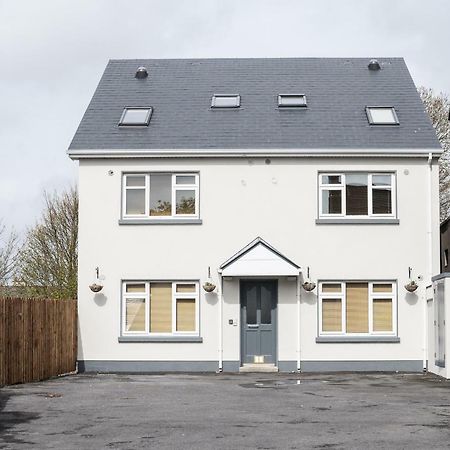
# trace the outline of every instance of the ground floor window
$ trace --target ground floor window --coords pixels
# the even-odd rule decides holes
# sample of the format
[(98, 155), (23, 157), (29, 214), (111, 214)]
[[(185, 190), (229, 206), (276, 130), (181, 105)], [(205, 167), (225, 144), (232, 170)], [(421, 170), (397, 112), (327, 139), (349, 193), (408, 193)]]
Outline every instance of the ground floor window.
[(149, 281), (141, 282), (127, 281), (123, 283), (122, 304), (122, 334), (137, 334), (141, 335), (150, 334), (198, 334), (199, 296), (198, 282), (194, 281), (178, 282), (167, 281), (155, 282)]
[(336, 334), (341, 335), (394, 335), (396, 331), (396, 284), (391, 281), (354, 282), (350, 281), (342, 282), (324, 282), (319, 283), (319, 334), (324, 335)]

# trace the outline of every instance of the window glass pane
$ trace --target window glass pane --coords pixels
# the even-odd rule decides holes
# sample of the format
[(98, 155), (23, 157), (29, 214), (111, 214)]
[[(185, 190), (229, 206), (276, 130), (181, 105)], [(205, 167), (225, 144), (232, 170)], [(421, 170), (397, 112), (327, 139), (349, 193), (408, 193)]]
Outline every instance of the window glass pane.
[(132, 186), (145, 187), (145, 176), (126, 176), (126, 186)]
[(330, 184), (332, 185), (337, 184), (341, 184), (341, 175), (322, 175), (322, 184)]
[(145, 298), (140, 298), (138, 299), (126, 299), (126, 322), (125, 327), (126, 331), (131, 332), (145, 332)]
[(342, 289), (342, 287), (340, 283), (325, 283), (327, 284), (322, 284), (322, 292), (325, 293), (340, 293)]
[(176, 214), (195, 214), (195, 190), (176, 190)]
[(328, 190), (324, 189), (326, 190), (322, 190), (322, 214), (342, 214), (342, 190)]
[(390, 283), (383, 283), (385, 284), (378, 283), (374, 283), (372, 289), (374, 293), (391, 293), (392, 291), (392, 284)]
[(368, 190), (367, 186), (368, 178), (366, 174), (348, 174), (346, 177), (346, 215), (368, 215)]
[(261, 289), (260, 313), (261, 317), (260, 322), (263, 324), (271, 324), (272, 302), (272, 290), (266, 286), (262, 284)]
[(181, 293), (189, 293), (196, 292), (196, 285), (194, 284), (177, 284), (176, 287), (176, 292)]
[(306, 106), (306, 96), (304, 95), (279, 95), (279, 97), (278, 102), (279, 106)]
[(368, 283), (346, 283), (346, 319), (347, 333), (368, 333)]
[(126, 214), (131, 215), (140, 215), (145, 214), (145, 189), (133, 189), (131, 190), (126, 190)]
[(240, 101), (239, 96), (235, 95), (236, 96), (216, 96), (216, 94), (213, 98), (212, 102), (212, 106), (217, 108), (224, 107), (237, 107), (240, 105)]
[(246, 289), (246, 320), (247, 324), (257, 324), (257, 298), (256, 296), (257, 292), (256, 285)]
[(172, 215), (171, 208), (172, 176), (169, 174), (150, 174), (150, 216), (168, 216)]
[(391, 182), (392, 178), (391, 175), (373, 175), (372, 178), (372, 185), (375, 186), (391, 186)]
[(370, 114), (372, 119), (372, 123), (377, 124), (396, 124), (397, 122), (394, 115), (393, 110), (393, 108), (369, 108)]
[(392, 214), (392, 194), (390, 189), (373, 189), (372, 192), (373, 214)]
[(189, 332), (195, 331), (195, 299), (177, 299), (176, 304), (176, 330)]
[(133, 284), (127, 283), (126, 286), (126, 292), (129, 293), (145, 293), (145, 284)]
[(137, 109), (127, 108), (120, 124), (129, 125), (137, 125), (139, 124), (146, 125), (148, 122), (149, 109)]
[(150, 331), (155, 332), (168, 333), (172, 332), (172, 287), (171, 283), (152, 283), (150, 287)]
[(176, 176), (176, 184), (180, 185), (189, 184), (195, 184), (195, 176), (185, 175), (181, 175), (183, 176)]
[(373, 299), (373, 331), (388, 331), (393, 332), (392, 317), (392, 299)]
[(341, 299), (327, 299), (322, 299), (322, 331), (327, 332), (342, 332), (342, 306)]

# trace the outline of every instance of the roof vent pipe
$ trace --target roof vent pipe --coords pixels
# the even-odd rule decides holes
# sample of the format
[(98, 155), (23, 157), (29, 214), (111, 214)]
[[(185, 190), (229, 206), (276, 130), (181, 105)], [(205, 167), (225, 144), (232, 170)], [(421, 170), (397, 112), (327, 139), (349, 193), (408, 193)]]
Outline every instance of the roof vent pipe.
[(146, 68), (143, 66), (139, 66), (135, 74), (135, 77), (138, 79), (143, 79), (147, 77), (148, 76), (148, 72)]
[(380, 63), (375, 59), (371, 59), (368, 65), (368, 69), (371, 70), (376, 71), (381, 69)]

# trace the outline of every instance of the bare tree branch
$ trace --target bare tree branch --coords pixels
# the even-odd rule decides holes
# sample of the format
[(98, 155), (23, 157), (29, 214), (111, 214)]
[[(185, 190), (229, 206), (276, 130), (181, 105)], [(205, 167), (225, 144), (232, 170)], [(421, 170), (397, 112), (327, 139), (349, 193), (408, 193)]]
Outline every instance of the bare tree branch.
[(19, 250), (19, 240), (17, 235), (13, 230), (8, 234), (5, 226), (0, 219), (0, 285), (6, 285), (10, 280), (15, 270), (18, 258)]
[(435, 130), (444, 152), (439, 161), (440, 193), (440, 212), (441, 222), (450, 216), (450, 124), (449, 120), (450, 100), (447, 94), (442, 93), (436, 94), (431, 88), (419, 87), (418, 91)]
[(44, 194), (45, 206), (41, 219), (36, 226), (28, 231), (20, 262), (18, 274), (18, 281), (27, 287), (30, 295), (37, 296), (44, 296), (56, 298), (76, 298), (77, 292), (77, 256), (78, 234), (78, 193), (74, 187), (61, 194)]

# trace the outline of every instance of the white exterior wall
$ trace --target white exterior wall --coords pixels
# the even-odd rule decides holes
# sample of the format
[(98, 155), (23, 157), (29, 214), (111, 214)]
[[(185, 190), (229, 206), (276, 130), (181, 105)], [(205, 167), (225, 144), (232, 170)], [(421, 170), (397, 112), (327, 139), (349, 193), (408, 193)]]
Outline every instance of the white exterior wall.
[[(219, 361), (219, 298), (217, 294), (200, 293), (200, 333), (203, 343), (119, 343), (121, 279), (166, 280), (190, 279), (205, 282), (210, 265), (214, 281), (218, 284), (217, 268), (226, 260), (256, 237), (260, 236), (301, 267), (310, 266), (313, 281), (330, 279), (353, 280), (398, 280), (398, 334), (401, 343), (315, 343), (318, 332), (317, 288), (311, 295), (301, 290), (301, 361), (421, 361), (425, 354), (425, 286), (430, 284), (430, 276), (439, 273), (439, 234), (438, 165), (433, 161), (432, 180), (432, 275), (429, 271), (427, 222), (428, 206), (428, 166), (426, 158), (381, 159), (341, 158), (271, 158), (271, 164), (265, 164), (264, 159), (148, 159), (80, 160), (79, 173), (80, 211), (79, 255), (79, 359), (87, 361)], [(318, 217), (318, 171), (395, 171), (397, 178), (397, 205), (399, 225), (321, 225), (314, 223)], [(203, 225), (120, 225), (122, 171), (133, 172), (170, 171), (200, 172), (200, 216)], [(297, 358), (297, 322), (296, 282), (280, 279), (278, 301), (278, 360), (294, 362)], [(224, 281), (223, 324), (223, 361), (240, 361), (240, 332), (239, 281)], [(416, 295), (407, 294), (403, 285), (408, 282), (408, 266), (413, 268), (415, 276), (423, 277)], [(89, 289), (97, 265), (105, 278), (103, 291), (95, 296)], [(229, 319), (234, 319), (239, 326), (229, 325)]]

